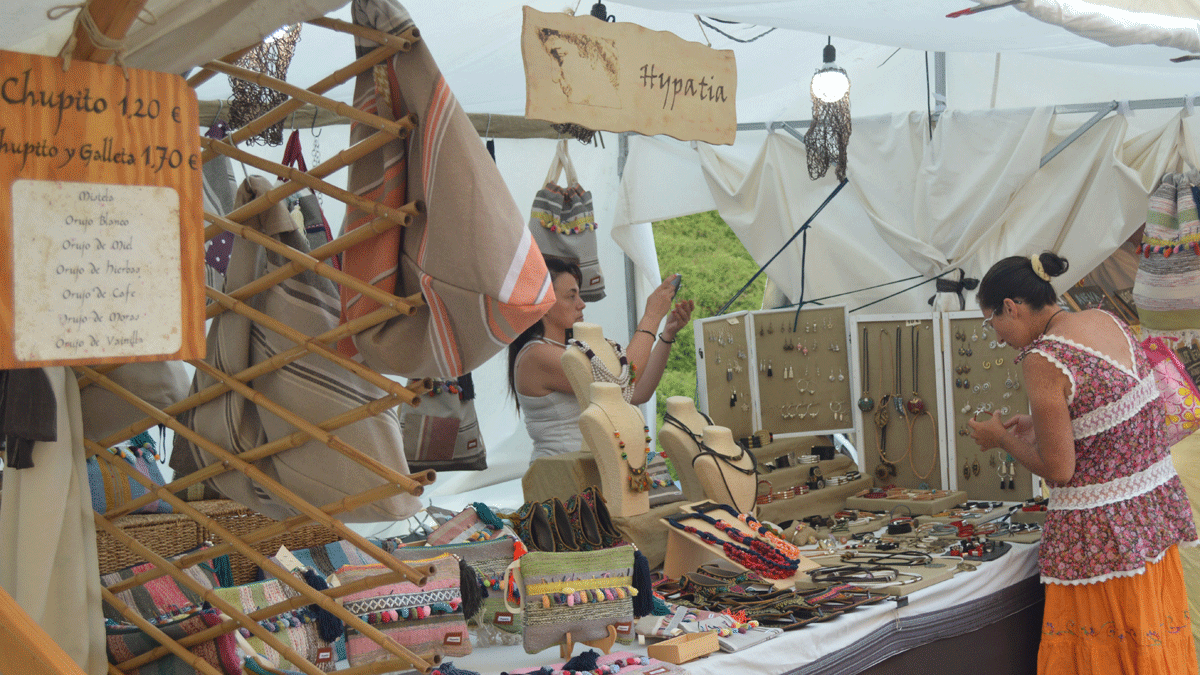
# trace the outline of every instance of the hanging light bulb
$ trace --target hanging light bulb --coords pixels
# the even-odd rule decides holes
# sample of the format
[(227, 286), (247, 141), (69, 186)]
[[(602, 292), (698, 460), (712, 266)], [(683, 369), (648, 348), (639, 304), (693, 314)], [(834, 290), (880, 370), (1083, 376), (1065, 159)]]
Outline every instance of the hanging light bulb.
[(846, 181), (847, 148), (851, 132), (849, 93), (849, 79), (845, 70), (835, 63), (836, 52), (830, 41), (824, 48), (823, 63), (813, 76), (810, 89), (813, 105), (812, 122), (804, 137), (810, 178), (815, 180), (824, 176), (831, 165), (836, 166), (836, 174), (839, 181)]
[(831, 42), (824, 47), (822, 66), (818, 68), (811, 81), (811, 93), (813, 97), (828, 103), (832, 103), (841, 100), (848, 92), (850, 85), (849, 79), (845, 70), (836, 64), (836, 49), (832, 46)]

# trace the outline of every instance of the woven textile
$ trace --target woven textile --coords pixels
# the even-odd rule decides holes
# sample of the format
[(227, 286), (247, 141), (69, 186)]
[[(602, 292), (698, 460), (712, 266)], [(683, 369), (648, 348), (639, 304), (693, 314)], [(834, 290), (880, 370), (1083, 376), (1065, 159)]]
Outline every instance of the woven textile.
[(420, 407), (402, 406), (400, 419), (405, 452), (411, 472), (432, 469), (438, 471), (479, 471), (487, 469), (486, 450), (476, 411), (473, 384), (469, 393), (456, 383), (471, 379), (471, 373), (456, 380), (435, 380), (432, 389), (423, 396)]
[[(458, 560), (449, 554), (411, 562), (433, 565), (434, 570), (423, 587), (407, 582), (388, 584), (345, 596), (342, 604), (397, 643), (417, 654), (431, 653), (436, 650), (448, 656), (462, 656), (471, 653), (471, 644), (462, 612)], [(347, 657), (351, 667), (391, 658), (391, 654), (369, 638), (347, 627)], [(382, 565), (346, 566), (337, 572), (340, 582), (346, 584), (383, 573), (388, 569)]]
[[(145, 495), (148, 491), (142, 484), (105, 461), (93, 456), (87, 459), (87, 470), (92, 506), (95, 511), (102, 514), (125, 503)], [(158, 463), (151, 452), (144, 452), (139, 448), (121, 448), (117, 451), (121, 457), (141, 474), (151, 480), (155, 485), (162, 486), (165, 482), (160, 470)], [(170, 504), (161, 500), (155, 500), (132, 512), (135, 513), (170, 513), (174, 510)]]
[(564, 642), (568, 631), (576, 643), (607, 637), (609, 626), (616, 626), (618, 643), (631, 644), (634, 634), (634, 622), (632, 598), (633, 548), (628, 546), (593, 551), (556, 553), (531, 551), (515, 562), (522, 604), (521, 608), (525, 651), (535, 653)]
[(1133, 293), (1141, 323), (1145, 328), (1160, 331), (1200, 330), (1200, 220), (1196, 206), (1200, 199), (1200, 173), (1194, 171), (1181, 174), (1166, 174), (1150, 198)]
[[(336, 665), (330, 645), (319, 637), (314, 613), (303, 608), (258, 621), (262, 626), (271, 632), (277, 639), (323, 671), (331, 671)], [(247, 614), (277, 604), (297, 595), (297, 591), (274, 579), (234, 587), (214, 589), (215, 594)], [(246, 639), (256, 652), (283, 669), (292, 669), (296, 664), (281, 655), (273, 648), (252, 634)]]
[[(117, 598), (147, 620), (155, 620), (161, 617), (187, 612), (200, 607), (204, 601), (201, 596), (182, 586), (172, 576), (164, 575), (140, 585), (115, 593)], [(101, 585), (107, 588), (145, 571), (155, 569), (155, 565), (143, 563), (100, 576)], [(206, 589), (214, 589), (219, 583), (210, 565), (195, 565), (182, 571)], [(105, 619), (121, 622), (125, 618), (114, 608), (106, 602), (101, 605)]]
[[(542, 316), (555, 301), (545, 264), (505, 183), (471, 123), (444, 80), (424, 40), (356, 78), (354, 107), (393, 120), (415, 112), (419, 126), (403, 140), (394, 140), (349, 166), (347, 190), (395, 208), (420, 199), (427, 209), (408, 226), (391, 230), (344, 252), (344, 271), (397, 296), (421, 293), (427, 303), (414, 316), (399, 317), (339, 342), (338, 348), (348, 356), (359, 355), (365, 363), (381, 371), (412, 377), (456, 377), (476, 369)], [(392, 0), (354, 0), (354, 23), (395, 35), (414, 27), (407, 10)], [(379, 304), (343, 286), (341, 298), (342, 318), (346, 322), (375, 310)], [(374, 214), (348, 207), (342, 230), (347, 233), (374, 220)], [(360, 123), (351, 128), (351, 144), (374, 134), (376, 130)], [(359, 56), (378, 45), (363, 38), (357, 38)]]
[[(385, 392), (322, 357), (310, 354), (253, 379), (253, 389), (304, 419), (318, 423), (386, 396)], [(381, 485), (384, 479), (317, 440), (309, 440), (296, 447), (256, 462), (257, 467), (312, 505), (324, 505)], [(294, 425), (232, 391), (180, 415), (180, 421), (236, 455), (295, 433)], [(338, 321), (338, 293), (332, 281), (306, 270), (245, 301), (248, 305), (311, 337), (335, 329)], [(227, 373), (237, 373), (295, 347), (295, 343), (232, 311), (213, 318), (207, 339), (207, 363)], [(401, 473), (408, 473), (396, 411), (389, 410), (337, 429), (336, 435), (342, 441)], [(229, 471), (206, 482), (224, 495), (274, 520), (284, 520), (298, 511), (239, 471)], [(286, 259), (240, 237), (235, 240), (226, 275), (226, 289), (239, 288), (289, 263)], [(405, 519), (422, 507), (418, 498), (403, 493), (335, 517), (348, 522), (376, 522)], [(298, 250), (308, 252), (307, 240), (295, 227), (283, 204), (276, 203), (268, 210), (244, 223)], [(186, 475), (218, 460), (177, 433), (170, 463), (178, 475)], [(237, 192), (240, 206), (267, 192), (272, 185), (262, 176), (250, 176)], [(193, 394), (215, 384), (214, 378), (198, 370), (191, 385)]]
[[(106, 627), (108, 654), (111, 663), (118, 664), (159, 647), (160, 643), (135, 626), (110, 622)], [(190, 652), (198, 656), (215, 668), (226, 673), (239, 673), (241, 668), (234, 637), (230, 633), (189, 648)], [(173, 639), (178, 640), (220, 623), (219, 613), (214, 610), (204, 610), (182, 619), (158, 624), (157, 628)], [(169, 654), (128, 673), (132, 675), (195, 675), (196, 669), (173, 654)]]

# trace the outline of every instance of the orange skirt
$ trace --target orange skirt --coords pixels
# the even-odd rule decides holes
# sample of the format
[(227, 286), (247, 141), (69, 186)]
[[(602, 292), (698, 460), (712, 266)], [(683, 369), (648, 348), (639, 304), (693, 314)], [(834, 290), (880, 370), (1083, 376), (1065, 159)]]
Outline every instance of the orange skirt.
[(1084, 585), (1046, 584), (1045, 589), (1045, 612), (1038, 658), (1038, 675), (1060, 675), (1065, 673), (1140, 675), (1199, 675), (1178, 546), (1172, 546), (1158, 563), (1149, 564), (1143, 574)]

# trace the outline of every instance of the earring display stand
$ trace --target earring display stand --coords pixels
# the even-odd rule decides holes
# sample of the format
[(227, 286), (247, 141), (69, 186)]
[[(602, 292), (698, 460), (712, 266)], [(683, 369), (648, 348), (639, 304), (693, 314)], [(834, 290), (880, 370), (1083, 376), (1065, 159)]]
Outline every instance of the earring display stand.
[(945, 347), (943, 351), (943, 384), (949, 408), (945, 424), (949, 448), (950, 484), (966, 492), (971, 500), (1024, 501), (1036, 493), (1038, 478), (1001, 450), (981, 451), (968, 432), (967, 422), (978, 410), (982, 419), (988, 411), (1005, 419), (1017, 414), (1027, 414), (1029, 410), (1028, 396), (1022, 380), (1020, 366), (1012, 363), (1016, 350), (1000, 342), (994, 330), (982, 325), (982, 311), (943, 313), (941, 321)]
[(749, 321), (754, 353), (752, 363), (759, 406), (757, 428), (770, 430), (778, 437), (782, 437), (853, 431), (851, 386), (852, 372), (848, 359), (850, 354), (846, 328), (848, 323), (845, 306), (823, 306), (799, 311), (786, 309), (751, 312)]
[[(850, 330), (855, 348), (850, 362), (855, 367), (852, 388), (855, 403), (852, 407), (862, 458), (862, 473), (872, 477), (877, 487), (893, 486), (926, 490), (947, 488), (950, 484), (943, 419), (947, 417), (943, 381), (942, 338), (933, 313), (858, 316)], [(857, 403), (870, 398), (871, 404), (865, 412)], [(862, 367), (866, 360), (865, 382)], [(867, 343), (862, 344), (865, 330)]]
[(748, 329), (748, 312), (744, 311), (696, 321), (698, 338), (695, 343), (698, 378), (697, 407), (708, 414), (714, 425), (730, 428), (735, 438), (750, 436), (755, 430), (755, 399), (752, 381), (754, 372)]

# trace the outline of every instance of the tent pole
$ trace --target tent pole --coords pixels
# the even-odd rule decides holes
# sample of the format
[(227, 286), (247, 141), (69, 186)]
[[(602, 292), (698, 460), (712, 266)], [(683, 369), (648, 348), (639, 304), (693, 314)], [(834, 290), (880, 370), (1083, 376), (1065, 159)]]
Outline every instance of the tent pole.
[(1039, 168), (1043, 167), (1068, 146), (1076, 140), (1084, 133), (1118, 107), (1117, 101), (1112, 101), (1107, 107), (1098, 111), (1086, 122), (1052, 149), (1041, 159)]

